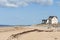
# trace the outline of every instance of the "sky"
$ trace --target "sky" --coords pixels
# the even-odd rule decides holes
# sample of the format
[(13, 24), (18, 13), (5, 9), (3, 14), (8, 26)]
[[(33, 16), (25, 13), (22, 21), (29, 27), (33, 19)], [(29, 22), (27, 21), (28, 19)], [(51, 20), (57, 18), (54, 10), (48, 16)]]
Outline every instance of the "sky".
[(42, 21), (42, 19), (46, 19), (50, 16), (57, 16), (60, 23), (60, 0), (0, 0), (0, 25), (27, 25), (40, 24)]

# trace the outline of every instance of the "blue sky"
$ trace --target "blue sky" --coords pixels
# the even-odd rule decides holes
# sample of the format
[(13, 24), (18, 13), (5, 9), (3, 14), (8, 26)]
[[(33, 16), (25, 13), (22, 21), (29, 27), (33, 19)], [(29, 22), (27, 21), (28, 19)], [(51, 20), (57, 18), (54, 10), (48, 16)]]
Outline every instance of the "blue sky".
[[(1, 25), (32, 25), (32, 24), (38, 24), (41, 23), (41, 21), (42, 19), (47, 19), (49, 16), (57, 16), (59, 18), (59, 21), (60, 21), (60, 0), (52, 0), (48, 2), (48, 0), (46, 0), (41, 2), (41, 0), (37, 0), (38, 2), (35, 1), (35, 0), (31, 0), (31, 2), (30, 1), (27, 1), (28, 3), (25, 3), (25, 0), (23, 0), (24, 2), (21, 3), (21, 0), (18, 0), (19, 2), (15, 2), (16, 0), (11, 2), (11, 3), (8, 3), (6, 2), (7, 0), (4, 1), (4, 0), (2, 1), (0, 0), (0, 23)], [(21, 3), (21, 4), (15, 4), (13, 2), (15, 2), (15, 3)], [(7, 6), (6, 4), (8, 4)], [(49, 3), (49, 2), (51, 2)], [(6, 3), (4, 4), (4, 3)], [(9, 0), (10, 1), (10, 0)], [(46, 1), (47, 1), (47, 2)], [(24, 3), (24, 4), (23, 4)]]

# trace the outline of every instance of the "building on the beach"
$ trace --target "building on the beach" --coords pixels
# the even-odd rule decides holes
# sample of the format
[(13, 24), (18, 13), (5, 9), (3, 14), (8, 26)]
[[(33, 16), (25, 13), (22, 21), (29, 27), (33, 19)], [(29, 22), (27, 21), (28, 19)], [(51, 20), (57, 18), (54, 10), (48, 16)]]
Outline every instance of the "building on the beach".
[(49, 16), (49, 17), (46, 21), (45, 19), (43, 20), (42, 21), (43, 24), (58, 24), (58, 17), (56, 16)]
[(47, 24), (48, 22), (48, 20), (47, 19), (43, 19), (42, 22), (42, 24)]

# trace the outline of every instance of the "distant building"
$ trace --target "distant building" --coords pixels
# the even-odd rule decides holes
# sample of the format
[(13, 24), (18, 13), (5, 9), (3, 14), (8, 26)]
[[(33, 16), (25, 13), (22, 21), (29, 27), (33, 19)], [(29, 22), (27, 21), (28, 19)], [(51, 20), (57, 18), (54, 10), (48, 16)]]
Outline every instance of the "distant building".
[(46, 21), (45, 19), (43, 20), (42, 21), (43, 24), (58, 24), (58, 20), (57, 16), (49, 16), (49, 17)]
[(48, 23), (47, 19), (43, 19), (42, 22), (42, 24), (47, 24)]
[(48, 19), (50, 24), (58, 24), (58, 17), (56, 16), (49, 16), (49, 18)]

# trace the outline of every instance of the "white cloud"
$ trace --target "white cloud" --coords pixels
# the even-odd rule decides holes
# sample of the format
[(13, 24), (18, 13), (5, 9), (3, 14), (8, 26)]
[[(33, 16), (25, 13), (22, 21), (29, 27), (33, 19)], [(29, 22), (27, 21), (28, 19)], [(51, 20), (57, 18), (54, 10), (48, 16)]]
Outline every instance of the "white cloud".
[(0, 6), (13, 7), (26, 6), (30, 4), (30, 3), (34, 3), (46, 5), (52, 5), (53, 4), (53, 0), (0, 0)]

